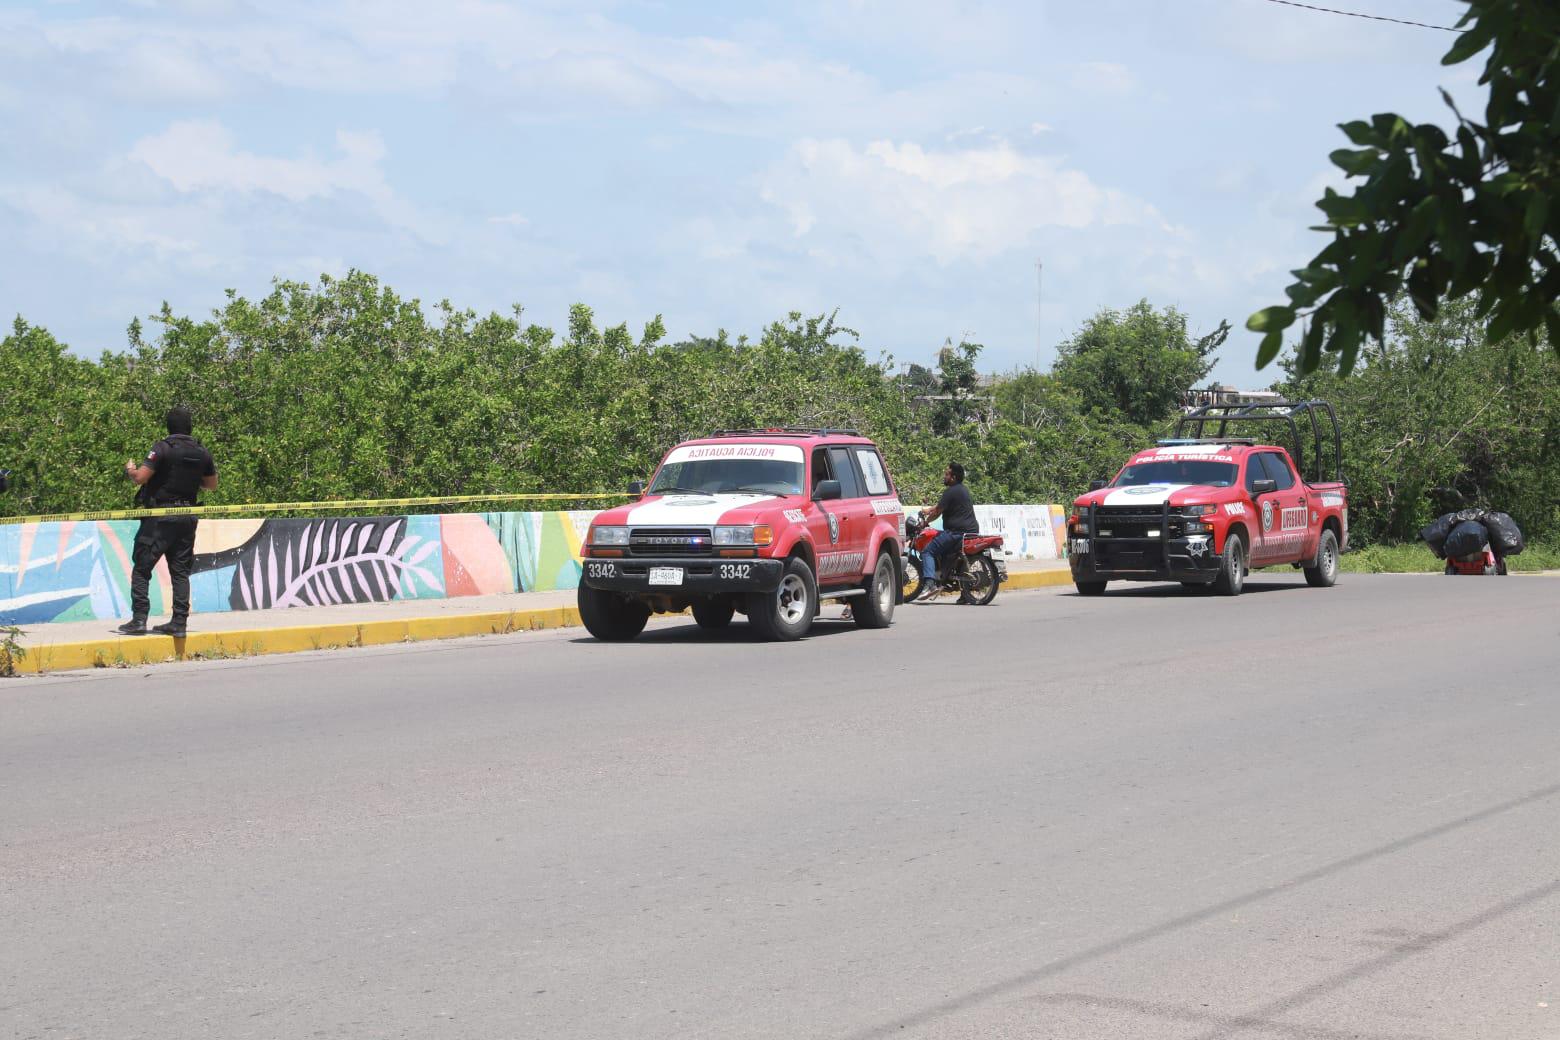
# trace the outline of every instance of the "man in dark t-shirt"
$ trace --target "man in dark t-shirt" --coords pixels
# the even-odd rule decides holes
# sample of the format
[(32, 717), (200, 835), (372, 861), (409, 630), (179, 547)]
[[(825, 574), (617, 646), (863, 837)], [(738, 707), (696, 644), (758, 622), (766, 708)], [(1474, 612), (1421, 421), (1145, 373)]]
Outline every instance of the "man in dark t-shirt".
[[(197, 521), (194, 516), (144, 517), (134, 543), (131, 581), (132, 617), (116, 631), (130, 636), (151, 632), (178, 637), (185, 635), (190, 605), (190, 573), (193, 563)], [(127, 477), (138, 486), (137, 504), (153, 508), (198, 507), (198, 491), (214, 489), (218, 480), (214, 461), (209, 451), (191, 435), (191, 416), (188, 409), (178, 405), (167, 412), (168, 437), (156, 442), (140, 466), (130, 459), (124, 464)], [(167, 561), (171, 586), (172, 620), (149, 630), (146, 625), (149, 608), (149, 586), (154, 567), (161, 558)]]
[(936, 587), (936, 566), (939, 558), (955, 551), (961, 546), (964, 534), (977, 534), (979, 530), (970, 494), (964, 483), (965, 469), (959, 462), (950, 462), (943, 476), (945, 488), (936, 507), (922, 513), (922, 520), (928, 523), (941, 516), (943, 520), (943, 531), (934, 538), (922, 555), (923, 595), (930, 595)]

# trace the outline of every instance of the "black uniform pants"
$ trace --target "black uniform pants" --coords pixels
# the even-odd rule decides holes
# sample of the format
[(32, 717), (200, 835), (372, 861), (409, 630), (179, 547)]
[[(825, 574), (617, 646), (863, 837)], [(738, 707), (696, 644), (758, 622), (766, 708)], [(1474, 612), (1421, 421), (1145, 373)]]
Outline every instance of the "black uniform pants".
[(130, 584), (133, 618), (144, 621), (149, 613), (149, 583), (158, 559), (167, 558), (171, 582), (173, 622), (186, 622), (190, 611), (190, 575), (193, 564), (195, 534), (198, 521), (193, 518), (148, 518), (141, 520), (133, 551), (133, 568)]

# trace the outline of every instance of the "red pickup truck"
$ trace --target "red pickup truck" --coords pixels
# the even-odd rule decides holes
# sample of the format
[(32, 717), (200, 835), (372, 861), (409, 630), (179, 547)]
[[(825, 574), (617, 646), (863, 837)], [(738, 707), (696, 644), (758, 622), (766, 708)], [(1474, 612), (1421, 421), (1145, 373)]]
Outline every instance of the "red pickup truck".
[[(1111, 580), (1176, 580), (1187, 586), (1210, 586), (1223, 595), (1239, 595), (1250, 569), (1286, 564), (1303, 569), (1309, 585), (1333, 586), (1348, 536), (1347, 488), (1341, 473), (1341, 440), (1334, 411), (1325, 401), (1239, 405), (1211, 405), (1188, 413), (1177, 425), (1176, 436), (1134, 456), (1109, 483), (1101, 482), (1075, 501), (1069, 521), (1069, 558), (1075, 585), (1081, 595), (1101, 595)], [(1280, 446), (1224, 435), (1229, 424), (1245, 422), (1287, 422), (1297, 455)], [(1307, 420), (1314, 450), (1310, 480), (1297, 460), (1302, 444), (1301, 423)], [(1324, 417), (1330, 421), (1331, 479), (1323, 479)], [(1202, 436), (1214, 422), (1219, 426), (1214, 436)]]
[(662, 461), (647, 491), (637, 482), (629, 488), (639, 501), (595, 515), (584, 543), (578, 606), (584, 625), (598, 640), (628, 640), (639, 635), (651, 613), (690, 610), (701, 628), (723, 630), (738, 612), (766, 639), (792, 640), (807, 633), (823, 599), (849, 600), (857, 627), (887, 628), (899, 600), (905, 523), (902, 505), (875, 444), (852, 430), (788, 428), (728, 431), (677, 445)]

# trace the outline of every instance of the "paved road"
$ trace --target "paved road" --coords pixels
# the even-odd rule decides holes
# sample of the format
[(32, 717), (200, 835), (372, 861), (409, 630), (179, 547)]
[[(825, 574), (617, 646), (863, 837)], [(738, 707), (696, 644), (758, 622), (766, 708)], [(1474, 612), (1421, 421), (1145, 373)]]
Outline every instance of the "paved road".
[(1287, 575), (1258, 577), (1238, 601), (1147, 588), (1090, 600), (1055, 591), (1001, 596), (992, 607), (913, 606), (885, 633), (829, 625), (802, 645), (765, 645), (672, 623), (627, 646), (589, 643), (574, 632), (0, 683), (0, 1036), (139, 1038), (1006, 1038), (1557, 1038), (1560, 1023), (1560, 580), (1348, 576), (1334, 591), (1311, 590)]

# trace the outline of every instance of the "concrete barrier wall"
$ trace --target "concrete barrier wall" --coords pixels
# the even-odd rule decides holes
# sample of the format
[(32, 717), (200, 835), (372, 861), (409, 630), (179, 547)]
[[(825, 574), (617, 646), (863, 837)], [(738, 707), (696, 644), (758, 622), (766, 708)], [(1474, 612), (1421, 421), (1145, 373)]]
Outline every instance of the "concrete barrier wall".
[[(192, 580), (193, 613), (571, 589), (580, 577), (579, 549), (594, 510), (274, 519), (210, 519), (199, 522)], [(139, 521), (119, 520), (0, 525), (0, 624), (19, 625), (128, 617), (132, 547)], [(982, 529), (1005, 535), (1010, 558), (1060, 559), (1063, 542), (1060, 506), (976, 506)], [(166, 562), (158, 564), (150, 590), (152, 615), (167, 614), (170, 591)]]

